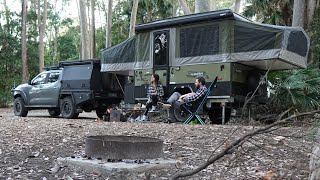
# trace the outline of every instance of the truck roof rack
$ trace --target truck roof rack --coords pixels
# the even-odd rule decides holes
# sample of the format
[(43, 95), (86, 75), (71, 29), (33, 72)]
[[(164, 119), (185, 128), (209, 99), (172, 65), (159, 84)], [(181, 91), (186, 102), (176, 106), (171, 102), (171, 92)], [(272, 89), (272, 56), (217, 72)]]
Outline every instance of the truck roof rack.
[(59, 67), (69, 66), (73, 65), (77, 65), (92, 64), (96, 63), (100, 64), (100, 60), (98, 59), (85, 59), (83, 60), (70, 60), (60, 61), (59, 63)]
[(49, 67), (45, 67), (42, 69), (46, 71), (53, 70), (58, 70), (62, 68), (58, 66), (47, 66)]

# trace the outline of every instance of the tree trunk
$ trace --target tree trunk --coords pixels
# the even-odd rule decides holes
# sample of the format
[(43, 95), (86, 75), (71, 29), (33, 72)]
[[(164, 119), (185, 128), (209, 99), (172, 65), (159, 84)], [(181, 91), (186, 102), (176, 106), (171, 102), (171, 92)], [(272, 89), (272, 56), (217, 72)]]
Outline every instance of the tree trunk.
[(30, 0), (31, 4), (30, 8), (31, 6), (30, 10), (32, 11), (35, 11), (36, 13), (37, 9), (36, 11), (37, 7), (37, 0)]
[(304, 12), (305, 4), (305, 0), (294, 0), (293, 15), (292, 25), (293, 27), (296, 26), (304, 27)]
[(11, 33), (10, 28), (9, 10), (7, 5), (6, 0), (4, 0), (5, 14), (7, 29), (7, 33)]
[[(30, 4), (30, 8), (29, 9), (28, 7), (29, 11), (33, 12), (37, 14), (37, 8), (38, 0), (29, 0)], [(30, 23), (32, 27), (31, 29), (30, 27), (30, 31), (37, 32), (39, 32), (38, 25), (38, 19), (32, 19)], [(38, 36), (33, 36), (33, 39), (36, 43), (37, 39)]]
[(111, 47), (112, 35), (111, 28), (112, 30), (112, 6), (113, 2), (112, 0), (108, 0), (108, 6), (107, 19), (107, 23), (106, 38), (106, 48)]
[[(53, 46), (54, 44), (53, 51), (54, 51), (53, 56), (53, 61), (54, 63), (58, 63), (58, 46), (57, 48), (58, 44), (57, 40), (58, 38), (58, 30), (59, 32), (58, 26), (56, 23), (54, 26), (54, 42)], [(55, 0), (55, 6), (54, 8), (55, 14), (57, 17), (57, 9), (56, 11), (57, 5), (57, 0)]]
[(217, 10), (217, 5), (216, 0), (211, 0), (211, 3), (210, 10), (213, 11)]
[(39, 37), (39, 62), (40, 60), (39, 69), (40, 73), (43, 70), (44, 66), (44, 42), (43, 42), (45, 30), (46, 28), (47, 10), (47, 0), (44, 0), (44, 7), (43, 12), (43, 16), (41, 19), (40, 8), (40, 0), (38, 2), (39, 7), (38, 8), (38, 15)]
[(57, 48), (58, 44), (58, 27), (55, 27), (54, 30), (54, 48), (53, 46), (54, 51), (53, 60), (55, 64), (58, 63), (58, 46)]
[(313, 20), (315, 10), (317, 2), (316, 0), (308, 0), (308, 7), (307, 11), (308, 15), (307, 26), (307, 28), (310, 28), (310, 26)]
[[(78, 53), (79, 51), (79, 58), (82, 59), (83, 59), (82, 56), (82, 31), (81, 26), (79, 26), (80, 30), (80, 37), (79, 48)], [(77, 4), (76, 2), (78, 13), (78, 17), (80, 21), (81, 18), (80, 13), (81, 15), (80, 11), (80, 7), (79, 6), (80, 2), (81, 1), (77, 0)]]
[(89, 58), (90, 50), (89, 52), (90, 44), (88, 37), (88, 31), (87, 27), (88, 27), (86, 11), (86, 6), (84, 0), (79, 0), (80, 18), (80, 23), (81, 41), (81, 59), (85, 59)]
[(40, 0), (37, 0), (37, 14), (38, 28), (38, 32), (40, 33), (41, 18), (40, 7)]
[(188, 6), (185, 1), (186, 0), (179, 0), (180, 5), (185, 15), (191, 14), (191, 12)]
[(27, 0), (23, 0), (22, 3), (22, 37), (22, 81), (23, 83), (28, 81), (29, 75), (28, 69), (27, 56), (27, 52), (26, 35), (26, 26), (27, 8)]
[(94, 58), (96, 57), (95, 52), (96, 54), (96, 46), (95, 35), (96, 37), (95, 32), (95, 13), (94, 15), (95, 11), (95, 0), (91, 0), (91, 23), (92, 21), (91, 26), (91, 37), (92, 35), (91, 40), (91, 57)]
[(139, 2), (138, 0), (134, 0), (133, 5), (132, 11), (131, 15), (130, 26), (129, 38), (133, 36), (134, 36), (135, 32), (136, 16), (137, 16), (138, 2)]
[(195, 0), (195, 13), (197, 13), (206, 12), (210, 10), (211, 5), (210, 0)]
[(87, 10), (88, 14), (87, 13), (88, 17), (87, 15), (88, 24), (87, 29), (88, 35), (87, 33), (88, 37), (87, 37), (88, 39), (88, 46), (89, 58), (92, 58), (92, 37), (91, 26), (92, 28), (91, 24), (90, 9), (91, 0), (85, 0)]
[(235, 7), (234, 11), (237, 13), (240, 13), (241, 0), (235, 0)]

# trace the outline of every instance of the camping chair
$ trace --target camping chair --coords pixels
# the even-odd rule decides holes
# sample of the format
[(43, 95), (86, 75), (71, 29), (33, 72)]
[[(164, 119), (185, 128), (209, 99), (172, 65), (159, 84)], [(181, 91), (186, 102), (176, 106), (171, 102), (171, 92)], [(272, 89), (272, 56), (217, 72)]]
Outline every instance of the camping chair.
[(203, 125), (205, 124), (201, 118), (198, 114), (199, 110), (202, 109), (202, 108), (208, 97), (211, 91), (214, 87), (217, 81), (218, 77), (216, 77), (212, 82), (207, 89), (207, 91), (204, 96), (195, 101), (191, 103), (185, 103), (180, 106), (180, 109), (187, 114), (189, 114), (188, 118), (185, 120), (183, 124), (189, 124), (191, 120), (192, 120), (195, 116), (197, 120)]

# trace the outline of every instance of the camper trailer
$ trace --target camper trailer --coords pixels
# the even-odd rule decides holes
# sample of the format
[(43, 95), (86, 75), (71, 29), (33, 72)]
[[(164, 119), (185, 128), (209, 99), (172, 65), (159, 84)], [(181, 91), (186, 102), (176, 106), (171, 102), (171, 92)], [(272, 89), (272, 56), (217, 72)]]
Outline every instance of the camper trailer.
[[(131, 104), (147, 100), (146, 89), (150, 81), (150, 76), (154, 73), (159, 74), (161, 83), (165, 88), (165, 96), (169, 96), (174, 92), (188, 93), (192, 87), (196, 76), (203, 76), (208, 84), (218, 75), (218, 82), (212, 93), (208, 98), (206, 105), (206, 111), (214, 111), (212, 107), (220, 107), (221, 103), (229, 107), (236, 103), (244, 102), (247, 95), (255, 90), (264, 74), (268, 70), (281, 70), (301, 68), (305, 68), (310, 44), (308, 36), (302, 28), (270, 25), (253, 22), (229, 10), (220, 10), (171, 18), (139, 25), (135, 27), (135, 36), (115, 46), (102, 50), (101, 72), (110, 72), (120, 75), (128, 76), (130, 81), (124, 85), (125, 96), (124, 101)], [(265, 102), (267, 97), (266, 84), (259, 87), (253, 102)]]

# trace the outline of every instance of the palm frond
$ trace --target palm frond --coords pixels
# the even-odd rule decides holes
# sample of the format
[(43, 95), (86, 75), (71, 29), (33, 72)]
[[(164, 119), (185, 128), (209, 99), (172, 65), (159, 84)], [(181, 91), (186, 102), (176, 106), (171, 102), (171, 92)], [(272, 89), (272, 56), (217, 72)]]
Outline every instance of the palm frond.
[(274, 85), (273, 89), (274, 93), (272, 97), (271, 102), (274, 106), (289, 107), (293, 107), (298, 110), (302, 111), (305, 110), (309, 110), (313, 109), (320, 108), (320, 70), (315, 66), (310, 66), (305, 69), (292, 70), (287, 72), (280, 77)]

